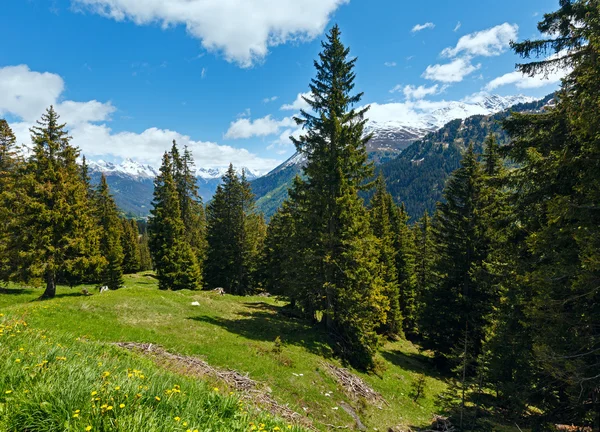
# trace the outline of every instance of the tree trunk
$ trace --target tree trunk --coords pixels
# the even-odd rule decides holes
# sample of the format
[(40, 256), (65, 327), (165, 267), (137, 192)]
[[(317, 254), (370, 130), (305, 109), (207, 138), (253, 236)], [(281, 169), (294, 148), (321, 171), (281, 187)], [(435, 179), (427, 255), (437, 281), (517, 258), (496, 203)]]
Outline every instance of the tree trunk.
[(50, 271), (49, 270), (46, 274), (46, 287), (45, 291), (41, 297), (41, 299), (47, 299), (54, 298), (56, 294), (56, 289), (55, 276), (54, 272)]

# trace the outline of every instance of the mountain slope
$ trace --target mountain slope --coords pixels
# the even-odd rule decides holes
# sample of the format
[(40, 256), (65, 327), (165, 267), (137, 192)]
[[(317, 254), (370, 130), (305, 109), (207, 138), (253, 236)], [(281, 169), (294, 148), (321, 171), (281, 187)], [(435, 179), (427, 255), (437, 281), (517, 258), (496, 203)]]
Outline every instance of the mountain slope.
[[(410, 206), (415, 215), (422, 214), (425, 208), (432, 209), (441, 197), (441, 191), (449, 173), (458, 167), (464, 146), (449, 146), (453, 139), (474, 140), (481, 145), (490, 131), (498, 132), (500, 128), (498, 124), (491, 125), (487, 123), (507, 116), (510, 111), (523, 111), (545, 104), (550, 97), (538, 102), (531, 98), (523, 96), (504, 97), (494, 95), (482, 97), (474, 103), (458, 102), (445, 102), (442, 107), (414, 118), (402, 118), (392, 121), (380, 122), (370, 121), (365, 133), (371, 133), (373, 137), (367, 146), (370, 160), (381, 166), (386, 177), (389, 175), (388, 187), (398, 201), (408, 193), (414, 194), (424, 201), (421, 205), (412, 202), (412, 195), (409, 196)], [(301, 173), (305, 159), (297, 154), (264, 176), (252, 182), (253, 190), (257, 198), (257, 207), (268, 219), (287, 197), (287, 191), (296, 175)], [(432, 142), (443, 142), (449, 147), (444, 151)], [(424, 160), (430, 151), (435, 157)], [(466, 128), (463, 132), (459, 132), (464, 122)], [(395, 172), (400, 169), (406, 169), (405, 173)], [(418, 145), (420, 139), (425, 142)]]
[(513, 112), (540, 111), (554, 96), (550, 95), (539, 101), (514, 105), (510, 109), (488, 116), (478, 115), (470, 117), (464, 120), (453, 120), (437, 131), (429, 134), (421, 140), (415, 142), (400, 154), (397, 158), (378, 167), (386, 179), (388, 191), (392, 194), (397, 203), (403, 202), (409, 214), (414, 218), (420, 217), (424, 211), (435, 212), (436, 203), (442, 199), (442, 193), (447, 179), (451, 173), (459, 167), (464, 151), (472, 142), (477, 152), (482, 152), (485, 139), (491, 133), (495, 134), (500, 144), (505, 144), (508, 139), (499, 122), (507, 117)]

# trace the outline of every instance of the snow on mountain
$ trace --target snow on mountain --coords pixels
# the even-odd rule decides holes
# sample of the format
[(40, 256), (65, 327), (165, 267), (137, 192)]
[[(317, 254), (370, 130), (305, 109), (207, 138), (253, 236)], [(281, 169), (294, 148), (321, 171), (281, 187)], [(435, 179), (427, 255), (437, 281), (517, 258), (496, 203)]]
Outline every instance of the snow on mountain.
[(490, 115), (507, 109), (516, 104), (532, 102), (536, 99), (522, 95), (510, 96), (491, 95), (482, 93), (470, 97), (462, 101), (441, 101), (437, 102), (419, 101), (402, 104), (387, 104), (396, 109), (385, 109), (386, 105), (381, 106), (366, 115), (372, 114), (365, 131), (374, 135), (368, 146), (369, 151), (380, 151), (399, 152), (415, 141), (440, 128), (449, 122), (456, 119), (463, 119), (475, 115)]
[[(97, 172), (109, 175), (115, 175), (123, 177), (130, 177), (140, 179), (152, 178), (157, 177), (159, 170), (149, 165), (144, 165), (127, 157), (122, 163), (118, 164), (101, 160), (97, 161), (88, 161), (89, 167), (91, 172)], [(220, 168), (198, 168), (195, 175), (200, 179), (208, 181), (213, 180), (220, 180), (227, 170), (227, 168), (222, 167)], [(260, 176), (259, 172), (244, 167), (237, 170), (239, 174), (243, 168), (245, 171), (247, 179), (252, 180)]]
[(89, 167), (91, 172), (100, 172), (105, 174), (126, 176), (144, 178), (153, 178), (159, 173), (156, 169), (149, 165), (144, 165), (129, 158), (126, 158), (121, 164), (117, 164), (101, 160), (97, 161), (88, 161)]

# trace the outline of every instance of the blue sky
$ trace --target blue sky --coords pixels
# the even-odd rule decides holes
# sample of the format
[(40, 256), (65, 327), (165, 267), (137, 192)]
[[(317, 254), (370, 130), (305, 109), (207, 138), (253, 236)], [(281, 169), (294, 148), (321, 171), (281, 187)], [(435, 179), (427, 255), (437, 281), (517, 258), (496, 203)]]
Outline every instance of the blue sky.
[(365, 92), (364, 103), (378, 104), (373, 116), (380, 120), (424, 109), (428, 102), (467, 100), (482, 91), (507, 95), (520, 94), (543, 97), (557, 87), (560, 73), (546, 81), (528, 79), (512, 72), (518, 59), (508, 50), (508, 40), (537, 37), (536, 25), (543, 13), (556, 9), (558, 0), (463, 0), (459, 1), (339, 0), (4, 0), (0, 24), (5, 36), (0, 56), (0, 115), (9, 119), (21, 142), (27, 142), (27, 129), (49, 103), (55, 104), (72, 131), (74, 142), (93, 159), (119, 160), (127, 156), (155, 165), (173, 138), (192, 147), (199, 166), (214, 167), (232, 162), (265, 172), (294, 153), (286, 137), (297, 132), (290, 119), (296, 111), (298, 94), (306, 91), (324, 32), (338, 22), (352, 54), (357, 56), (357, 88)]

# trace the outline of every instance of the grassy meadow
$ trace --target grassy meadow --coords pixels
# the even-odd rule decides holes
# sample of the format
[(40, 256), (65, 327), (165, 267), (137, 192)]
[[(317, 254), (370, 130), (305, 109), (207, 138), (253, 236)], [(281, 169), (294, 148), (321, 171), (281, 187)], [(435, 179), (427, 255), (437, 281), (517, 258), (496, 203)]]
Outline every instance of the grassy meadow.
[[(388, 342), (380, 351), (381, 372), (375, 376), (353, 371), (384, 397), (388, 404), (372, 404), (351, 398), (323, 367), (324, 361), (337, 365), (321, 331), (308, 323), (277, 313), (284, 304), (273, 298), (221, 296), (211, 292), (188, 291), (170, 292), (160, 291), (151, 272), (126, 277), (125, 288), (101, 294), (89, 287), (92, 296), (81, 295), (81, 288), (59, 287), (57, 297), (48, 301), (36, 301), (42, 290), (11, 285), (0, 294), (0, 428), (9, 431), (196, 431), (305, 430), (301, 424), (278, 419), (214, 378), (199, 379), (186, 373), (185, 368), (171, 368), (143, 355), (114, 346), (113, 342), (136, 342), (158, 344), (172, 353), (203, 358), (212, 366), (240, 372), (259, 382), (274, 400), (300, 414), (318, 430), (331, 430), (332, 426), (354, 428), (355, 420), (341, 405), (351, 406), (369, 430), (385, 431), (427, 426), (438, 411), (438, 397), (446, 388), (446, 382), (433, 372), (429, 358), (406, 341)], [(424, 394), (415, 401), (414, 390), (419, 378), (425, 376)]]

